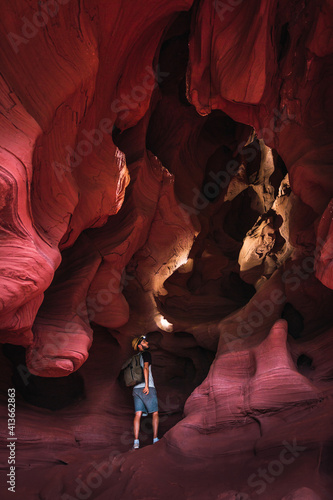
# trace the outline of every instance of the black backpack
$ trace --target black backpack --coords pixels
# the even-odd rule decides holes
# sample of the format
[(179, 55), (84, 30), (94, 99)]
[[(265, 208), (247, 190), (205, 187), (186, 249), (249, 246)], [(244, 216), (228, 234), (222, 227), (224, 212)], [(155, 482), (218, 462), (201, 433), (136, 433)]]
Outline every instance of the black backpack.
[(140, 353), (133, 356), (124, 363), (122, 367), (125, 384), (128, 387), (134, 386), (144, 381), (144, 376), (142, 367), (140, 361), (141, 353)]

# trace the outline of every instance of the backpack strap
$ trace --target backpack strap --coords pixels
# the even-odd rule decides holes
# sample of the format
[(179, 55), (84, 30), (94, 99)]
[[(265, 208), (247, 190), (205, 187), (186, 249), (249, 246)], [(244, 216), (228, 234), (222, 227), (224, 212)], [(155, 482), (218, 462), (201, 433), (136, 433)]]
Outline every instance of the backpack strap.
[(136, 354), (126, 360), (122, 366), (121, 369), (122, 370), (126, 369), (127, 366), (131, 363), (132, 359), (137, 358), (138, 358), (138, 359), (140, 363), (140, 359), (141, 353), (137, 353), (139, 354)]

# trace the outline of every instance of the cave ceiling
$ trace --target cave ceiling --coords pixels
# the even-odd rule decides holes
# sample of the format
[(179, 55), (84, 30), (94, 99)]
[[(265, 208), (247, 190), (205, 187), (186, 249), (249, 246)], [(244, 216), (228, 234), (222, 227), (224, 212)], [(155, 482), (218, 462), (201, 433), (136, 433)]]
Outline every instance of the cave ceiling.
[[(333, 496), (333, 259), (333, 5), (331, 0), (135, 0), (3, 0), (0, 27), (0, 249), (1, 433), (2, 488), (7, 499), (8, 387), (16, 391), (16, 487), (18, 498), (52, 500), (84, 499), (297, 500), (331, 500)], [(131, 354), (131, 339), (138, 334), (148, 334), (159, 400), (161, 440), (151, 447), (151, 423), (142, 422), (142, 449), (132, 452), (132, 396), (120, 378), (122, 364)]]

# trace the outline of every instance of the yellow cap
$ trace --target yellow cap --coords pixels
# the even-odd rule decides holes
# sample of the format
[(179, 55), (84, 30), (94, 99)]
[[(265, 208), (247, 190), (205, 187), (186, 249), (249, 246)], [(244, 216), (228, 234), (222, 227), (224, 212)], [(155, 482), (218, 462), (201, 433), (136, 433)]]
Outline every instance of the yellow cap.
[(141, 340), (146, 338), (146, 336), (142, 335), (143, 336), (135, 337), (132, 341), (132, 346), (134, 350), (137, 350), (138, 346), (138, 344), (139, 344)]

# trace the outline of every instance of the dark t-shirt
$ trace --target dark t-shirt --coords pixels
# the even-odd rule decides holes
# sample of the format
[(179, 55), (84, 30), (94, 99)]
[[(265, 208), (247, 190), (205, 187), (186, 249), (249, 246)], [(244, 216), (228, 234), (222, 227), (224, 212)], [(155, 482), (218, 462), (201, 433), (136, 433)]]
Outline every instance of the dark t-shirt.
[[(149, 363), (149, 376), (148, 383), (149, 387), (155, 387), (153, 378), (152, 373), (152, 367), (151, 369), (152, 360), (151, 353), (147, 351), (142, 351), (141, 354), (141, 358), (140, 362), (143, 369), (144, 367), (144, 363), (147, 362)], [(142, 382), (138, 384), (133, 388), (144, 388), (145, 384), (145, 382)]]
[(152, 360), (151, 353), (148, 351), (143, 351), (142, 353), (142, 357), (144, 362), (148, 362), (150, 366), (152, 364)]

